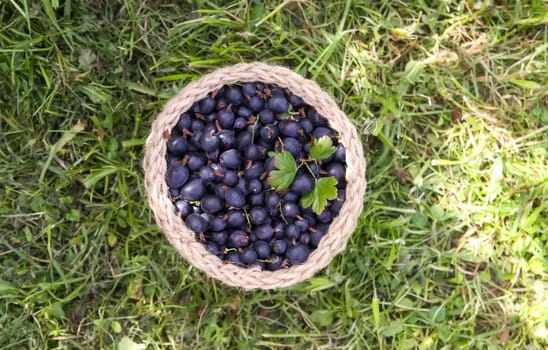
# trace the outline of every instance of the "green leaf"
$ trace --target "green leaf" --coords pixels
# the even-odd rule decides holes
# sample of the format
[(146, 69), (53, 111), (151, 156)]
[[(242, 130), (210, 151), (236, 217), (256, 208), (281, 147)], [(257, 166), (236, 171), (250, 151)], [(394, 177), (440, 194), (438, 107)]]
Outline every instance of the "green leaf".
[(312, 207), (312, 209), (316, 214), (320, 214), (325, 208), (329, 200), (333, 200), (337, 198), (337, 190), (336, 186), (338, 182), (333, 176), (318, 179), (315, 183), (313, 190), (302, 197), (301, 202), (304, 207)]
[(443, 208), (438, 205), (434, 204), (430, 209), (430, 212), (433, 219), (440, 220), (444, 218), (445, 212)]
[(385, 337), (392, 337), (403, 331), (403, 325), (401, 321), (392, 321), (389, 325), (385, 326), (382, 328), (381, 335)]
[(111, 327), (115, 334), (116, 333), (121, 333), (122, 329), (121, 324), (117, 321), (113, 321), (112, 320)]
[(317, 160), (321, 160), (325, 159), (329, 157), (336, 152), (336, 147), (334, 147), (332, 141), (331, 137), (327, 136), (323, 136), (319, 139), (313, 138), (310, 147), (310, 155), (312, 159)]
[(536, 90), (534, 89), (539, 89), (543, 86), (538, 83), (534, 81), (518, 79), (508, 79), (506, 80), (520, 87), (527, 89)]
[(274, 165), (277, 170), (273, 170), (270, 174), (268, 181), (277, 191), (281, 191), (290, 187), (297, 172), (297, 165), (293, 157), (290, 152), (287, 151), (277, 152), (274, 158)]
[(373, 297), (371, 306), (372, 310), (375, 327), (377, 331), (378, 332), (380, 328), (380, 303), (378, 298), (377, 297), (376, 292)]
[(310, 316), (310, 318), (313, 322), (319, 326), (328, 326), (333, 322), (334, 316), (334, 311), (328, 310), (315, 310)]

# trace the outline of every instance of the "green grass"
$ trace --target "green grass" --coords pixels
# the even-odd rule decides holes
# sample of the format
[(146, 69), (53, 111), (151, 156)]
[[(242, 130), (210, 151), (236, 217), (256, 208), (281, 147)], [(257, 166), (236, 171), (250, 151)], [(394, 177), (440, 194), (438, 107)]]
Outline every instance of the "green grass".
[[(548, 349), (548, 90), (548, 6), (542, 0), (502, 1), (265, 1), (178, 1), (108, 1), (8, 0), (0, 3), (0, 295), (0, 349), (280, 349)], [(364, 212), (345, 252), (311, 280), (284, 290), (247, 292), (227, 287), (205, 276), (180, 258), (157, 228), (144, 197), (142, 165), (143, 147), (151, 123), (166, 101), (189, 82), (220, 66), (256, 60), (285, 65), (316, 81), (333, 96), (360, 131), (375, 120), (376, 128), (362, 139), (368, 162), (368, 184)]]

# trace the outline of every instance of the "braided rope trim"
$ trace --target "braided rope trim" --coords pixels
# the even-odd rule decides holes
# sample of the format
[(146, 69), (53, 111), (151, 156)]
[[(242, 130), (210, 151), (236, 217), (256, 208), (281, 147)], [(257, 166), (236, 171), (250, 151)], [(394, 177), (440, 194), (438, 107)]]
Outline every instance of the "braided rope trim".
[[(289, 286), (310, 278), (318, 271), (326, 267), (335, 255), (342, 251), (355, 228), (363, 207), (363, 199), (366, 188), (365, 172), (366, 166), (361, 143), (355, 127), (335, 103), (329, 95), (314, 82), (303, 77), (284, 67), (255, 62), (239, 64), (217, 70), (189, 84), (167, 103), (152, 125), (151, 132), (146, 141), (146, 148), (143, 164), (145, 175), (145, 188), (147, 192), (149, 204), (153, 211), (157, 223), (167, 237), (169, 241), (186, 260), (209, 276), (217, 279), (230, 286), (248, 289), (273, 289)], [(339, 214), (332, 222), (327, 233), (305, 263), (274, 271), (261, 271), (259, 267), (244, 268), (226, 263), (206, 250), (205, 246), (195, 239), (195, 233), (187, 228), (175, 212), (174, 206), (169, 197), (167, 184), (165, 180), (167, 164), (165, 159), (166, 143), (164, 132), (170, 132), (178, 120), (180, 114), (190, 108), (194, 102), (203, 98), (210, 92), (227, 84), (259, 81), (277, 85), (300, 97), (308, 104), (316, 109), (320, 115), (327, 119), (331, 127), (340, 133), (342, 143), (346, 149), (346, 164), (347, 196)]]

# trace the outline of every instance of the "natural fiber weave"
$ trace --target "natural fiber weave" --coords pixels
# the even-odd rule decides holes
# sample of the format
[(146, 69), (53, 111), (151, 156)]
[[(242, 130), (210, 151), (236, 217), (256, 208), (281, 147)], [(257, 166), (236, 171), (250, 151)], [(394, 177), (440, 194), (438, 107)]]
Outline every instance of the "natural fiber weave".
[[(327, 266), (334, 256), (344, 249), (348, 239), (354, 230), (363, 207), (363, 199), (366, 187), (365, 172), (366, 165), (360, 140), (354, 126), (329, 96), (315, 82), (308, 80), (286, 68), (257, 62), (246, 64), (239, 64), (217, 70), (188, 85), (169, 101), (153, 123), (151, 132), (146, 142), (146, 149), (144, 161), (145, 183), (149, 203), (154, 213), (156, 222), (166, 235), (169, 241), (185, 259), (208, 275), (218, 279), (228, 285), (248, 289), (271, 289), (289, 286), (310, 278), (313, 274)], [(338, 215), (331, 224), (327, 233), (321, 240), (318, 248), (312, 251), (306, 263), (275, 271), (261, 271), (259, 267), (246, 268), (226, 263), (206, 250), (205, 246), (196, 240), (194, 232), (187, 228), (177, 215), (168, 193), (168, 187), (165, 180), (167, 165), (165, 156), (166, 152), (165, 132), (169, 134), (178, 120), (180, 114), (190, 108), (194, 102), (203, 98), (210, 92), (227, 84), (256, 81), (277, 85), (300, 97), (308, 104), (316, 109), (320, 115), (327, 119), (331, 127), (341, 134), (341, 143), (346, 147), (347, 179), (346, 199)]]

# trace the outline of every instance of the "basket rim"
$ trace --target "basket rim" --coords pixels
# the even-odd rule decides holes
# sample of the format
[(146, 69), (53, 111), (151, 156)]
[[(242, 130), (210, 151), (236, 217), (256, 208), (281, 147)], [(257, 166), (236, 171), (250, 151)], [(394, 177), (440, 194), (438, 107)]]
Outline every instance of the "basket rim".
[[(210, 276), (217, 279), (230, 286), (246, 289), (271, 289), (285, 287), (304, 281), (328, 265), (332, 258), (344, 249), (349, 238), (355, 229), (359, 216), (363, 209), (363, 199), (366, 188), (365, 170), (366, 166), (362, 145), (355, 127), (345, 114), (340, 110), (332, 98), (315, 82), (307, 79), (285, 67), (266, 64), (261, 62), (243, 63), (218, 69), (190, 83), (175, 96), (169, 100), (153, 122), (150, 133), (146, 141), (143, 163), (146, 193), (157, 223), (170, 242), (187, 261)], [(210, 92), (224, 85), (257, 81), (277, 85), (300, 97), (308, 104), (316, 109), (340, 135), (340, 142), (346, 147), (346, 199), (339, 213), (333, 220), (317, 248), (313, 250), (305, 263), (274, 271), (261, 270), (258, 266), (246, 268), (224, 263), (221, 259), (206, 250), (205, 246), (195, 239), (195, 233), (188, 228), (176, 213), (168, 194), (168, 187), (165, 181), (167, 166), (165, 158), (166, 148), (164, 134), (169, 133), (178, 120), (179, 115), (190, 108), (194, 102), (203, 98)]]

